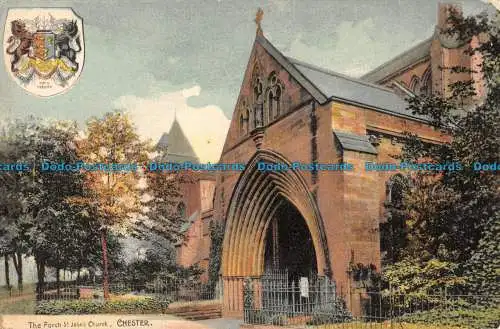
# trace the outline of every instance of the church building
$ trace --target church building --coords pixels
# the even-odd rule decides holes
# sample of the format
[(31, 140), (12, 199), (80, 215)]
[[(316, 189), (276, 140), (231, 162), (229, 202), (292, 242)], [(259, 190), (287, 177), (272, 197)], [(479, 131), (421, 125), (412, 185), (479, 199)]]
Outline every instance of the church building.
[[(209, 251), (210, 247), (209, 230), (208, 225), (212, 218), (213, 206), (213, 198), (215, 186), (215, 174), (208, 172), (193, 172), (191, 179), (187, 182), (181, 184), (179, 193), (183, 194), (177, 205), (177, 213), (186, 220), (180, 229), (184, 239), (179, 240), (175, 246), (176, 250), (176, 262), (180, 265), (186, 267), (197, 264), (206, 272), (208, 266)], [(181, 122), (176, 115), (168, 133), (164, 133), (161, 137), (156, 146), (157, 150), (166, 150), (166, 156), (160, 162), (169, 163), (178, 163), (189, 162), (197, 165), (201, 162), (199, 157), (192, 142), (193, 135), (186, 132), (186, 121), (183, 129)], [(206, 273), (200, 278), (204, 281), (208, 280)]]
[[(400, 152), (403, 132), (414, 132), (425, 142), (440, 143), (447, 139), (432, 127), (426, 118), (409, 112), (405, 98), (419, 93), (449, 95), (448, 86), (451, 82), (466, 79), (474, 79), (479, 96), (483, 93), (480, 77), (463, 73), (457, 74), (441, 68), (460, 64), (469, 67), (476, 67), (481, 59), (464, 55), (463, 51), (469, 44), (463, 44), (443, 33), (451, 10), (461, 10), (453, 5), (439, 5), (436, 29), (431, 37), (358, 79), (339, 74), (286, 56), (267, 39), (261, 27), (262, 11), (257, 14), (257, 32), (219, 163), (246, 163), (245, 171), (221, 171), (216, 174), (213, 208), (203, 221), (218, 220), (225, 222), (225, 232), (220, 273), (223, 281), (223, 310), (226, 315), (242, 315), (243, 277), (259, 278), (270, 269), (285, 269), (297, 279), (312, 272), (335, 281), (338, 295), (347, 297), (355, 288), (349, 270), (350, 264), (361, 264), (381, 270), (381, 257), (379, 225), (385, 221), (385, 203), (390, 193), (391, 172), (365, 170), (365, 163), (398, 163), (392, 156)], [(318, 170), (317, 164), (352, 164), (352, 170)], [(278, 166), (288, 166), (290, 170), (262, 170), (262, 163)], [(349, 308), (355, 312), (360, 302), (346, 299)], [(293, 163), (310, 164), (310, 168), (293, 168)], [(208, 250), (206, 241), (200, 250)]]

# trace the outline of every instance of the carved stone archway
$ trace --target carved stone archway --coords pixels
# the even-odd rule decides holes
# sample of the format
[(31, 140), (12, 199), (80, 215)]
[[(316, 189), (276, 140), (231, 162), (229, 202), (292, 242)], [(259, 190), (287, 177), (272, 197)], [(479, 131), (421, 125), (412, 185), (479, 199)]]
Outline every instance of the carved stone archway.
[(265, 171), (259, 170), (259, 163), (282, 164), (288, 164), (291, 168), (291, 163), (283, 156), (273, 151), (267, 150), (259, 150), (252, 158), (236, 184), (232, 194), (226, 218), (226, 230), (223, 244), (222, 275), (228, 277), (261, 276), (264, 270), (264, 258), (266, 233), (274, 214), (283, 202), (285, 200), (291, 203), (298, 211), (306, 223), (310, 233), (316, 253), (316, 262), (319, 274), (331, 277), (331, 266), (323, 222), (315, 200), (300, 172), (294, 170), (280, 171)]

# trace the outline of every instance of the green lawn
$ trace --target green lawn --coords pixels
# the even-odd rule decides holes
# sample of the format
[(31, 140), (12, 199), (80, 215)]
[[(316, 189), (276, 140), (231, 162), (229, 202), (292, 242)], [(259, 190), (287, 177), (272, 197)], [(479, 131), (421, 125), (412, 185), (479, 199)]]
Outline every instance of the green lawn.
[(6, 286), (1, 286), (0, 289), (0, 300), (21, 295), (33, 294), (34, 295), (36, 287), (36, 284), (27, 284), (25, 285), (24, 286), (23, 291), (19, 291), (16, 286), (12, 287), (10, 291), (9, 290)]
[(34, 314), (35, 307), (35, 303), (34, 299), (30, 298), (28, 299), (14, 300), (14, 299), (10, 301), (6, 300), (0, 301), (0, 314)]
[(26, 284), (22, 292), (15, 287), (12, 288), (11, 292), (4, 286), (0, 287), (0, 314), (34, 314), (35, 300), (35, 284)]

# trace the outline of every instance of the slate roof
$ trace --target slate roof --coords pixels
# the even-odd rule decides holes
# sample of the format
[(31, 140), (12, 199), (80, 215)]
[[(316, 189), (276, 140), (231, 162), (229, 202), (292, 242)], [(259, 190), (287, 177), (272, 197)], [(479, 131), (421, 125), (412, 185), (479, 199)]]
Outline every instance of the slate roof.
[(156, 147), (159, 148), (164, 148), (168, 147), (168, 133), (163, 133), (163, 134), (158, 142)]
[(414, 64), (430, 55), (430, 48), (435, 35), (423, 41), (411, 48), (392, 59), (377, 67), (371, 71), (361, 77), (361, 81), (362, 80), (373, 83), (378, 82), (391, 75), (409, 66)]
[(364, 153), (375, 154), (379, 153), (377, 151), (369, 141), (368, 136), (357, 135), (338, 131), (332, 131), (341, 145), (342, 149), (347, 150), (363, 152)]
[(164, 161), (176, 163), (185, 162), (199, 163), (199, 160), (178, 121), (175, 118), (168, 134), (164, 133), (161, 137), (156, 146), (157, 149), (167, 149), (167, 155), (165, 159), (161, 159)]
[(423, 121), (427, 121), (425, 117), (414, 115), (409, 111), (406, 110), (407, 104), (405, 100), (400, 97), (390, 89), (334, 72), (306, 63), (285, 56), (270, 43), (265, 37), (258, 35), (256, 41), (279, 63), (288, 71), (293, 78), (315, 98), (320, 104), (324, 104), (329, 101), (334, 100), (354, 105), (359, 106), (394, 115)]

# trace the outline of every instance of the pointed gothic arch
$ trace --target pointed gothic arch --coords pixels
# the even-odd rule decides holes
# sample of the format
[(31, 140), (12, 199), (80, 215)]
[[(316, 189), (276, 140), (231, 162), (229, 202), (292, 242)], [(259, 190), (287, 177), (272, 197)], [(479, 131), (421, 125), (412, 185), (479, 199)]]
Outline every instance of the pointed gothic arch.
[(415, 95), (419, 95), (420, 94), (421, 84), (419, 76), (413, 75), (410, 82), (409, 88)]
[(239, 125), (239, 132), (240, 136), (242, 136), (246, 135), (249, 131), (250, 112), (248, 108), (248, 105), (246, 99), (242, 99), (238, 107)]
[(252, 116), (253, 120), (251, 130), (260, 127), (264, 125), (264, 115), (263, 111), (264, 95), (264, 84), (261, 77), (262, 73), (260, 64), (256, 60), (252, 73)]
[(267, 114), (268, 122), (272, 122), (282, 114), (282, 94), (284, 87), (284, 85), (278, 77), (274, 71), (270, 73), (270, 74), (267, 80), (266, 96), (265, 101), (266, 99), (266, 110)]
[(426, 70), (422, 76), (421, 81), (421, 94), (427, 96), (431, 96), (432, 94), (432, 74), (431, 67), (429, 64), (429, 66)]
[(310, 233), (315, 251), (317, 268), (319, 273), (332, 276), (329, 254), (323, 222), (321, 215), (315, 200), (310, 192), (306, 183), (300, 172), (295, 170), (266, 172), (258, 169), (260, 163), (288, 164), (291, 168), (291, 163), (283, 156), (273, 151), (267, 150), (259, 150), (249, 162), (245, 170), (240, 176), (233, 191), (226, 216), (226, 232), (223, 243), (222, 272), (224, 277), (241, 276), (261, 276), (264, 270), (265, 244), (266, 233), (273, 217), (276, 212), (284, 202), (288, 202), (294, 206), (303, 218)]

